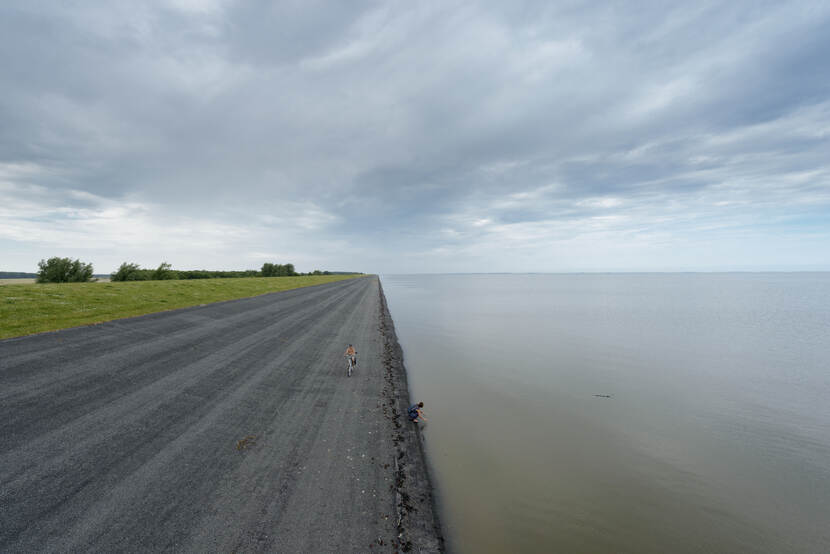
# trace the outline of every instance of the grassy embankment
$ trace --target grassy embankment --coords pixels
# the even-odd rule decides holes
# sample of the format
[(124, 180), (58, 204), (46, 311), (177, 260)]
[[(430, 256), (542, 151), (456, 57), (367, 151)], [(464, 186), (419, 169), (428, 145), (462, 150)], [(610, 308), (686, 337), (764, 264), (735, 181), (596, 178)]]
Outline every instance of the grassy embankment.
[(319, 276), (182, 280), (52, 284), (13, 284), (0, 286), (0, 339), (78, 326), (184, 307), (253, 296), (358, 277), (360, 275), (323, 275)]

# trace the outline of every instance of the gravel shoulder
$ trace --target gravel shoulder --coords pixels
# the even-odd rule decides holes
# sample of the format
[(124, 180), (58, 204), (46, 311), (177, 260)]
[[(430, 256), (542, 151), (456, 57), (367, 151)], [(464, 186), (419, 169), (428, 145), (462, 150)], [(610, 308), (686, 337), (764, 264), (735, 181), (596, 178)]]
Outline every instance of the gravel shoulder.
[[(419, 432), (403, 415), (409, 401), (403, 364), (378, 279), (374, 276), (83, 327), (0, 341), (0, 551), (72, 551), (303, 552), (440, 551), (444, 550)], [(350, 342), (358, 349), (358, 370), (347, 378), (343, 351)]]

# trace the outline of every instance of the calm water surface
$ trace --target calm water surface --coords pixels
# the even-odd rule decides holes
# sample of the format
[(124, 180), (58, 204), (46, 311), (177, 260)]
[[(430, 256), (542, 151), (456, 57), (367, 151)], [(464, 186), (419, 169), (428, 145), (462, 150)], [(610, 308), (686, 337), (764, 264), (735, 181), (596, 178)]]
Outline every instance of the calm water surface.
[(830, 552), (830, 273), (792, 274), (383, 275), (382, 282), (404, 353), (413, 398), (424, 401), (428, 419), (423, 431), (453, 549), (464, 552)]

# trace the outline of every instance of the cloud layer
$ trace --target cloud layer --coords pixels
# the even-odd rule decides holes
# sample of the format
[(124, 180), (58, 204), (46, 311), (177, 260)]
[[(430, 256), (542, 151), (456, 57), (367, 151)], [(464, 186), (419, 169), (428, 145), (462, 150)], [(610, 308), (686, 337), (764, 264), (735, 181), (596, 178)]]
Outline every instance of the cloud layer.
[(830, 269), (830, 35), (830, 7), (823, 3), (704, 2), (670, 8), (590, 2), (450, 3), (177, 2), (67, 5), (6, 1), (0, 8), (0, 270), (32, 270), (40, 258), (61, 254), (93, 261), (97, 271), (112, 271), (121, 261), (217, 269), (257, 268), (264, 261), (292, 262), (300, 269), (354, 269), (371, 272), (782, 269)]

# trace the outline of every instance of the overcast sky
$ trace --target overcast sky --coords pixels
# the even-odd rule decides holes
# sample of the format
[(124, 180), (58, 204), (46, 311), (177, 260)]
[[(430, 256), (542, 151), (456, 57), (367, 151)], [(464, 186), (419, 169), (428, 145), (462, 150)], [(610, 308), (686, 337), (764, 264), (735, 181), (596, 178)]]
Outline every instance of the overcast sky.
[(113, 271), (123, 260), (153, 267), (166, 260), (176, 268), (259, 269), (263, 262), (293, 262), (299, 271), (322, 269), (378, 272), (576, 271), (830, 269), (830, 2), (736, 2), (631, 2), (364, 2), (169, 1), (165, 2), (4, 2), (0, 3), (0, 271), (34, 271), (40, 258), (66, 256), (93, 262), (97, 274)]

